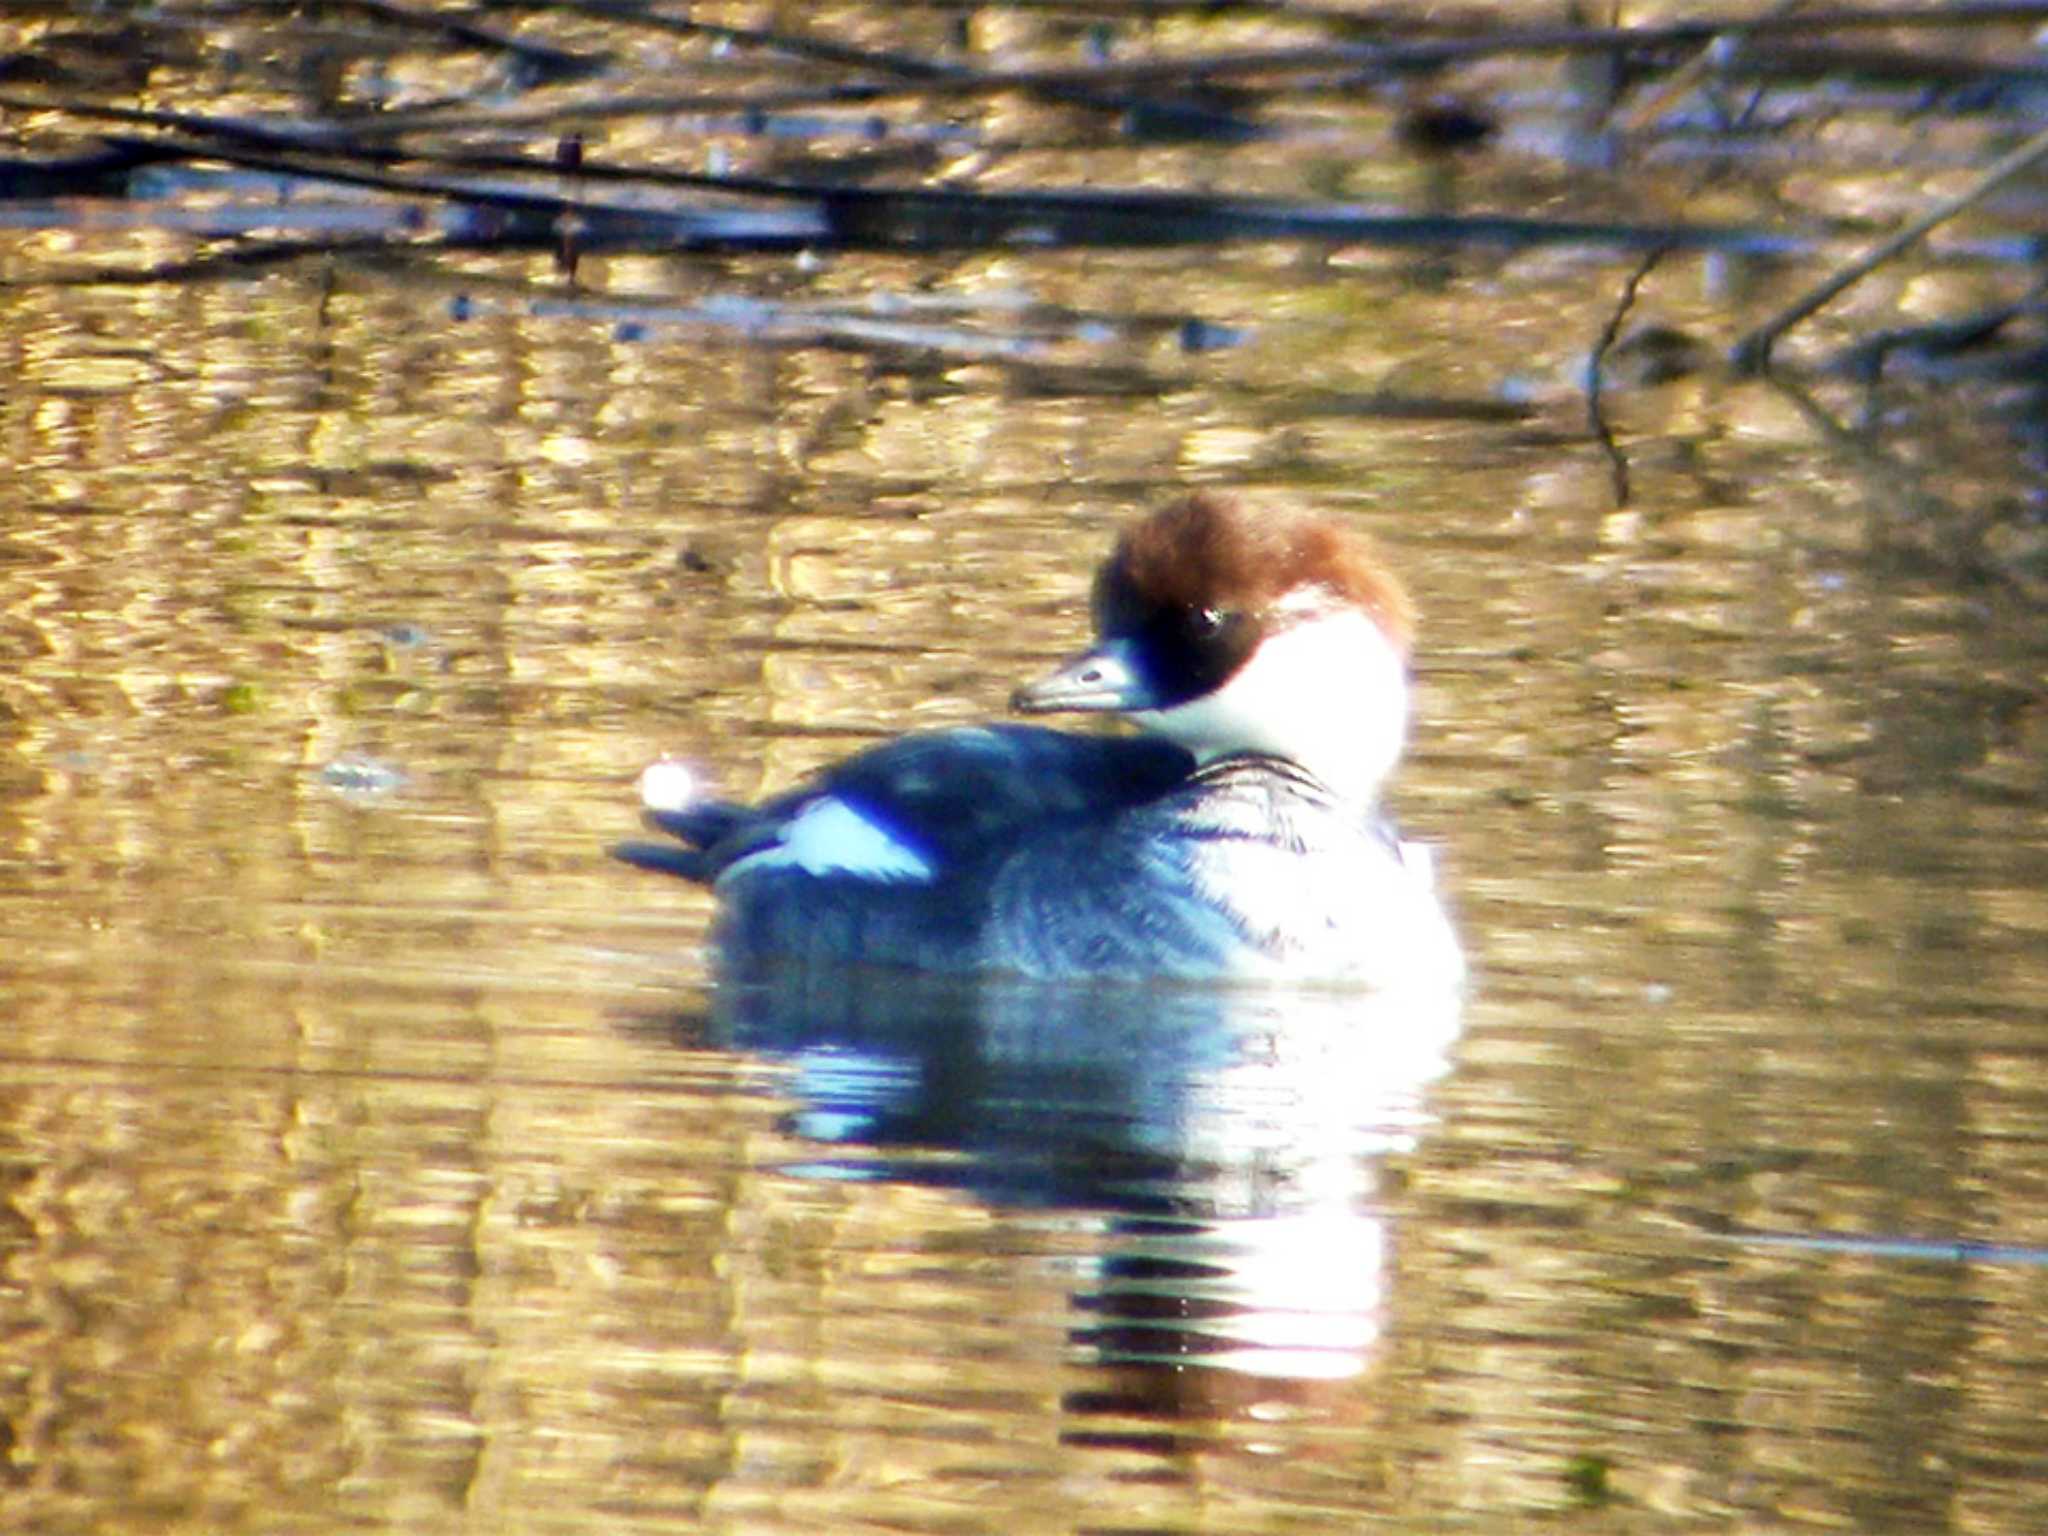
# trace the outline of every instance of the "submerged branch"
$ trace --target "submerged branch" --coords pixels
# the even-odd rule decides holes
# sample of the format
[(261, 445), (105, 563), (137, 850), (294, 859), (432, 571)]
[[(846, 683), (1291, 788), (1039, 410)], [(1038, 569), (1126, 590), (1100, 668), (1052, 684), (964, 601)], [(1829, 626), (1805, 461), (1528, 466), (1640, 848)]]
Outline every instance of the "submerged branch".
[(783, 205), (778, 209), (599, 200), (376, 169), (334, 154), (251, 144), (239, 129), (230, 143), (182, 142), (178, 147), (191, 159), (216, 159), (266, 174), (338, 182), (403, 195), (445, 200), (492, 215), (470, 233), (484, 243), (553, 245), (563, 240), (566, 220), (579, 248), (787, 249), (796, 246), (855, 249), (1156, 247), (1272, 239), (1410, 247), (1486, 246), (1520, 250), (1571, 244), (1622, 250), (1710, 250), (1749, 255), (1782, 255), (1811, 250), (1814, 239), (1735, 226), (1627, 223), (1482, 214), (1409, 214), (1347, 204), (1131, 189), (1084, 188), (986, 192), (949, 188), (871, 188), (750, 177), (655, 173), (639, 179), (646, 188), (668, 181)]
[(1764, 323), (1744, 335), (1732, 350), (1732, 364), (1739, 372), (1754, 373), (1766, 368), (1774, 343), (1787, 330), (1820, 309), (1866, 275), (1913, 245), (1938, 225), (1975, 204), (2004, 183), (2048, 158), (2048, 128), (2044, 128), (2006, 155), (1955, 195), (1942, 200), (1888, 240), (1844, 265)]

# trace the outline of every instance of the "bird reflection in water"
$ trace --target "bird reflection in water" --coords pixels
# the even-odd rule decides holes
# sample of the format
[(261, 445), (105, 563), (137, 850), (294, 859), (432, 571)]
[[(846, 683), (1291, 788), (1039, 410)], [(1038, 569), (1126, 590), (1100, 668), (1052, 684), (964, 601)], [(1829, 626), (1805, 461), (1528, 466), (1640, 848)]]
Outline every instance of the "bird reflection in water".
[(819, 1147), (797, 1174), (949, 1185), (998, 1209), (1087, 1212), (1100, 1225), (1069, 1298), (1087, 1385), (1066, 1395), (1063, 1440), (1136, 1449), (1171, 1450), (1179, 1422), (1295, 1411), (1320, 1416), (1316, 1402), (1371, 1366), (1381, 1334), (1392, 1245), (1385, 1200), (1386, 1160), (1409, 1149), (1426, 1124), (1425, 1088), (1444, 1071), (1459, 1030), (1462, 996), (1455, 986), (1413, 991), (1137, 985), (1011, 984), (810, 966), (729, 982), (717, 993), (712, 1043), (774, 1058), (790, 1067), (791, 1129)]

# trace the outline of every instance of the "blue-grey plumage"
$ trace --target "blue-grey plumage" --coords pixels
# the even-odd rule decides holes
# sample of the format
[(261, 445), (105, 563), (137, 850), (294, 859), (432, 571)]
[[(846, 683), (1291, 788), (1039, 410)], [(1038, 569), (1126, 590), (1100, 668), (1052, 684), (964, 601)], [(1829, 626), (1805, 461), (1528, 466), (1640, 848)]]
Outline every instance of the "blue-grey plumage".
[(649, 810), (650, 821), (680, 844), (628, 844), (626, 860), (713, 886), (721, 905), (715, 935), (725, 965), (865, 962), (947, 972), (1002, 972), (1031, 976), (1454, 984), (1463, 962), (1426, 858), (1401, 842), (1379, 808), (1379, 787), (1398, 757), (1406, 726), (1408, 606), (1398, 586), (1357, 537), (1324, 520), (1200, 494), (1129, 529), (1096, 581), (1097, 644), (1017, 695), (1019, 709), (1119, 712), (1146, 734), (1106, 738), (1007, 724), (912, 734), (853, 756), (797, 790), (753, 808), (693, 797)]
[(978, 951), (983, 968), (1043, 977), (1087, 974), (1245, 980), (1318, 980), (1387, 985), (1420, 979), (1450, 981), (1463, 971), (1459, 950), (1425, 862), (1410, 857), (1387, 818), (1344, 799), (1287, 760), (1249, 754), (1213, 759), (1160, 797), (1125, 813), (1026, 841), (998, 869)]

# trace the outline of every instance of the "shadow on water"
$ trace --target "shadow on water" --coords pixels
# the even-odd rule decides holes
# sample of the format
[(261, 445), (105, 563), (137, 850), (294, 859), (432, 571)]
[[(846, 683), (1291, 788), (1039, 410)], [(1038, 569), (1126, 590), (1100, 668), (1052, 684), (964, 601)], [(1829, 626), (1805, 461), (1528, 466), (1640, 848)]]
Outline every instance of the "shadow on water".
[[(786, 1174), (810, 1180), (899, 1181), (962, 1191), (999, 1210), (1067, 1213), (1093, 1226), (1094, 1247), (1073, 1278), (1071, 1340), (1105, 1377), (1063, 1402), (1069, 1416), (1170, 1420), (1313, 1391), (1369, 1369), (1381, 1334), (1394, 1235), (1388, 1208), (1389, 1160), (1411, 1148), (1429, 1123), (1425, 1090), (1446, 1070), (1460, 1027), (1463, 997), (1453, 989), (1378, 992), (973, 982), (815, 968), (719, 991), (708, 1014), (667, 1022), (683, 1044), (746, 1051), (787, 1068), (788, 1131), (816, 1145), (817, 1156), (787, 1165)], [(1068, 1426), (1062, 1438), (1132, 1444), (1132, 1432)]]

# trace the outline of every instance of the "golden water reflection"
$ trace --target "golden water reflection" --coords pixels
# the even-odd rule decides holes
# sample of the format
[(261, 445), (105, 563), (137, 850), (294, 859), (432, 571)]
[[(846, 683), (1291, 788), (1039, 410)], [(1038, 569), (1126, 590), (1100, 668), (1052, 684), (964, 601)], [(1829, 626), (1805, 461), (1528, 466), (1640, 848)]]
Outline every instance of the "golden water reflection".
[[(702, 899), (606, 864), (644, 761), (680, 750), (744, 794), (788, 779), (876, 730), (977, 718), (1077, 634), (1085, 571), (1111, 525), (1195, 458), (1219, 475), (1217, 410), (1202, 398), (1074, 402), (961, 388), (918, 403), (835, 362), (736, 365), (722, 387), (686, 356), (634, 355), (641, 381), (614, 395), (604, 345), (509, 324), (480, 357), (473, 326), (374, 364), (412, 317), (397, 296), (363, 306), (322, 344), (366, 363), (339, 379), (281, 335), (255, 346), (219, 296), (160, 330), (159, 356), (243, 379), (239, 404), (195, 389), (9, 403), (5, 587), (7, 1104), (10, 1504), (32, 1528), (211, 1529), (235, 1519), (543, 1529), (595, 1519), (637, 1530), (925, 1523), (1049, 1531), (1114, 1521), (1198, 1530), (1530, 1516), (1608, 1501), (1705, 1528), (1742, 1514), (1798, 1525), (1904, 1510), (1931, 1529), (2015, 1519), (2037, 1492), (2037, 1269), (1743, 1247), (1742, 1231), (1962, 1236), (2039, 1249), (2043, 904), (2037, 638), (2007, 596), (1898, 549), (1898, 525), (1823, 453), (1767, 481), (1743, 435), (1707, 436), (1621, 516), (1550, 447), (1469, 425), (1355, 422), (1250, 433), (1242, 474), (1320, 496), (1376, 528), (1425, 600), (1422, 725), (1401, 799), (1413, 827), (1438, 839), (1481, 975), (1458, 1063), (1408, 1147), (1340, 1156), (1332, 1226), (1217, 1227), (1186, 1167), (1150, 1170), (1171, 1212), (1134, 1217), (1085, 1184), (1027, 1193), (1017, 1144), (963, 1145), (939, 1125), (837, 1177), (797, 1058), (636, 1025), (702, 983)], [(1339, 1276), (1282, 1311), (1325, 1316), (1354, 1369), (1275, 1357), (1278, 1375), (1160, 1360), (1243, 1301), (1230, 1250)], [(599, 458), (574, 470), (533, 428), (582, 388), (611, 415)], [(1047, 1117), (1074, 1113), (1074, 1084), (1035, 1079), (1023, 1096)]]
[[(1605, 256), (1294, 249), (784, 257), (594, 256), (577, 269), (586, 295), (1041, 306), (1094, 319), (1033, 364), (618, 327), (528, 301), (569, 297), (550, 256), (347, 252), (188, 281), (127, 279), (205, 251), (188, 233), (7, 227), (0, 242), (0, 755), (0, 1359), (0, 1524), (25, 1530), (1497, 1530), (1565, 1520), (1606, 1529), (2026, 1530), (2048, 1487), (2043, 1003), (2048, 993), (2048, 743), (2038, 490), (2008, 414), (1905, 385), (1872, 400), (1835, 378), (1802, 392), (1703, 372), (1608, 400), (1635, 494), (1621, 509), (1574, 380), (1633, 264)], [(1176, 1019), (1162, 999), (1120, 1023), (1046, 1009), (768, 1008), (707, 984), (704, 897), (607, 862), (646, 762), (677, 752), (736, 795), (777, 787), (879, 733), (1000, 714), (1011, 686), (1079, 639), (1088, 569), (1121, 519), (1191, 480), (1309, 497), (1377, 534), (1421, 598), (1420, 721), (1398, 808), (1437, 843), (1478, 977), (1460, 1024), (1395, 1016)], [(999, 174), (1174, 183), (1213, 174), (1382, 192), (1414, 166), (1325, 146), (1120, 148), (1035, 143)], [(1958, 261), (1932, 290), (1882, 278), (1816, 327), (1833, 345), (1904, 298), (1958, 310), (1996, 300), (2004, 274)], [(1726, 323), (1711, 271), (1675, 260), (1646, 281), (1645, 305), (1688, 335)], [(1556, 203), (1573, 189), (1514, 161), (1467, 172), (1466, 196)], [(1779, 1238), (1998, 1244), (1960, 1256)], [(1182, 312), (1239, 340), (1207, 352), (1178, 341)], [(1748, 304), (1782, 299), (1799, 274), (1759, 271)], [(1002, 102), (988, 119), (1023, 134), (1043, 109)]]

